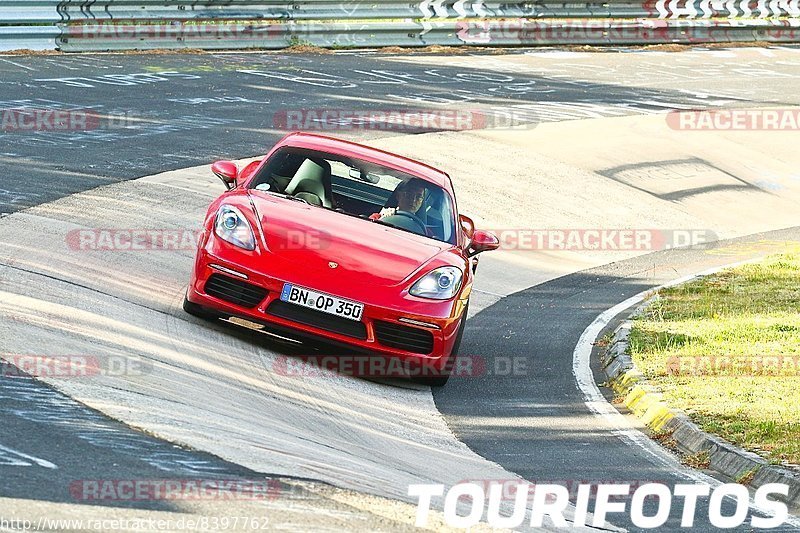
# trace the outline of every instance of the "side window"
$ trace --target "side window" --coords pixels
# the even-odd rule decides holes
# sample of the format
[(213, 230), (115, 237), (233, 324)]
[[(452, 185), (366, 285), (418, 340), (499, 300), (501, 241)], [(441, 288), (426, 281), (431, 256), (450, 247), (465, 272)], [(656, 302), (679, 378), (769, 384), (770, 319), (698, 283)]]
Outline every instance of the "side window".
[(442, 228), (443, 232), (442, 239), (448, 242), (453, 242), (453, 224), (448, 222), (454, 220), (454, 214), (451, 203), (448, 196), (443, 192), (440, 211), (443, 224)]
[(252, 184), (252, 188), (256, 188), (260, 184), (269, 184), (271, 190), (279, 192), (283, 192), (286, 188), (306, 158), (302, 155), (286, 151), (275, 154), (270, 160), (262, 169), (257, 177)]
[(441, 189), (437, 190), (426, 187), (425, 214), (425, 218), (430, 230), (436, 238), (449, 242), (453, 236), (452, 223), (449, 221), (453, 220), (453, 211), (447, 194)]

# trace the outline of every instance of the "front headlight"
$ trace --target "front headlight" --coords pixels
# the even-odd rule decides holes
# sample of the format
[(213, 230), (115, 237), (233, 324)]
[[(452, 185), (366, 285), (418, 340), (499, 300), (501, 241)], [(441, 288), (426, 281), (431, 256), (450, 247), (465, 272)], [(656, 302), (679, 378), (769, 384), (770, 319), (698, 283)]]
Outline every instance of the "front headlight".
[(415, 296), (426, 298), (441, 300), (445, 300), (454, 297), (460, 288), (462, 282), (463, 274), (461, 270), (455, 267), (450, 266), (446, 266), (435, 269), (420, 279), (410, 288), (409, 293)]
[(234, 245), (247, 250), (255, 250), (255, 240), (252, 228), (240, 211), (235, 207), (227, 205), (222, 205), (218, 211), (215, 223), (215, 234), (222, 239)]

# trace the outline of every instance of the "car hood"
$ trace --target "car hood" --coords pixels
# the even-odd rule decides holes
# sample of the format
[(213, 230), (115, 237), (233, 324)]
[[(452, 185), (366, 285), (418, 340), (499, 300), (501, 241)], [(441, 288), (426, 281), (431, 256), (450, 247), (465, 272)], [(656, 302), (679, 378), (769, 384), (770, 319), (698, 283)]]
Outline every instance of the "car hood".
[(267, 252), (267, 260), (282, 264), (296, 274), (301, 270), (304, 276), (333, 280), (339, 283), (353, 282), (359, 284), (390, 286), (403, 282), (429, 261), (446, 250), (453, 249), (453, 245), (326, 209), (251, 190), (250, 196), (257, 213), (262, 233), (262, 243)]

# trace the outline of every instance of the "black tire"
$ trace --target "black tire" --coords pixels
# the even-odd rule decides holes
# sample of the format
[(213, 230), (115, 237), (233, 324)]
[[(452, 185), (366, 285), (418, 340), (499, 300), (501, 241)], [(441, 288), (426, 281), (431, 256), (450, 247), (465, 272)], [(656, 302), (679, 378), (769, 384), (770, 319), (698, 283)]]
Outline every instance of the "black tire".
[(187, 313), (196, 317), (204, 319), (214, 319), (219, 317), (218, 314), (198, 304), (191, 302), (184, 296), (183, 305), (183, 310)]
[(433, 387), (441, 387), (447, 384), (455, 365), (465, 329), (469, 304), (467, 304), (464, 309), (454, 345), (447, 361), (441, 374), (436, 376), (425, 376), (418, 379), (419, 383)]

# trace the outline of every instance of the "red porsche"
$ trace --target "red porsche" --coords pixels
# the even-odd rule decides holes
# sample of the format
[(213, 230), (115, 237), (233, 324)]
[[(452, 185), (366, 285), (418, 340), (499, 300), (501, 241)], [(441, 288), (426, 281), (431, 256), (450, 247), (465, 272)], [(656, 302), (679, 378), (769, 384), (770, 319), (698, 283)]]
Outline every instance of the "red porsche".
[(292, 133), (280, 140), (264, 159), (251, 163), (239, 172), (234, 162), (217, 161), (211, 169), (228, 187), (208, 208), (193, 271), (183, 307), (190, 315), (244, 318), (290, 338), (321, 340), (370, 357), (397, 359), (417, 370), (413, 375), (432, 385), (444, 385), (451, 372), (463, 333), (478, 253), (499, 247), (496, 235), (475, 229), (472, 220), (458, 213), (452, 182), (446, 173), (414, 160), (355, 143), (314, 134)]

